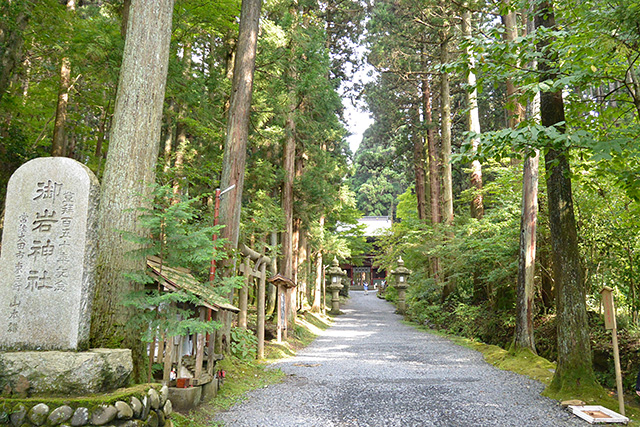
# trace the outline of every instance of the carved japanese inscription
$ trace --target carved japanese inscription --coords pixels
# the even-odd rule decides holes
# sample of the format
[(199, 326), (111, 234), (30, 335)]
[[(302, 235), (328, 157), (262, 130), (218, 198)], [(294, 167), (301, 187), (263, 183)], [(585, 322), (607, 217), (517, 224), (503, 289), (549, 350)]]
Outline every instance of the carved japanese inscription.
[(88, 348), (90, 309), (93, 293), (94, 264), (96, 241), (96, 220), (99, 191), (98, 181), (90, 170), (80, 163), (68, 158), (56, 157), (33, 159), (22, 166), (11, 176), (7, 189), (5, 217), (0, 259), (0, 320), (0, 350), (83, 350)]

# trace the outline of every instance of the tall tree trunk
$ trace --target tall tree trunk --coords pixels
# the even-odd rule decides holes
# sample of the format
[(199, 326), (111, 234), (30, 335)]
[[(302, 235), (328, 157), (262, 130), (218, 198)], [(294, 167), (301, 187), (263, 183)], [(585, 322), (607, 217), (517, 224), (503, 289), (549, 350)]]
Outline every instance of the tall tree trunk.
[(103, 144), (105, 139), (106, 133), (108, 116), (108, 112), (110, 108), (110, 99), (106, 106), (101, 108), (99, 120), (98, 134), (97, 137), (95, 151), (94, 155), (98, 159), (98, 163), (96, 173), (96, 177), (101, 177), (101, 168), (103, 159), (106, 153), (103, 152)]
[[(293, 209), (293, 187), (295, 171), (295, 156), (296, 134), (295, 112), (296, 106), (295, 95), (295, 91), (291, 86), (289, 89), (289, 102), (286, 122), (285, 125), (285, 136), (283, 158), (283, 167), (285, 176), (282, 189), (282, 206), (285, 224), (285, 228), (282, 234), (282, 264), (281, 271), (284, 276), (293, 279), (293, 260), (294, 256), (293, 251), (294, 226)], [(295, 322), (295, 311), (292, 302), (295, 302), (295, 298), (291, 298), (286, 302), (287, 310), (286, 316), (290, 325)], [(294, 84), (292, 79), (290, 84)], [(290, 63), (290, 67), (294, 66)]]
[(293, 246), (292, 242), (293, 232), (293, 192), (295, 153), (295, 122), (294, 118), (295, 100), (290, 100), (289, 110), (285, 126), (285, 136), (283, 158), (283, 167), (285, 175), (282, 191), (282, 207), (284, 215), (285, 227), (282, 237), (282, 257), (281, 272), (285, 277), (292, 278), (293, 272)]
[[(323, 264), (323, 253), (321, 248), (316, 255), (316, 268), (315, 287), (314, 298), (312, 306), (311, 311), (315, 313), (319, 313), (322, 309), (322, 296)], [(325, 217), (326, 216), (322, 215), (319, 220), (319, 226), (321, 231), (321, 235), (325, 234), (323, 233), (325, 222)]]
[(522, 205), (522, 212), (520, 232), (520, 243), (517, 294), (516, 315), (515, 344), (516, 348), (524, 348), (536, 353), (534, 335), (533, 316), (535, 264), (536, 248), (536, 230), (538, 207), (537, 201), (538, 191), (538, 173), (539, 153), (537, 149), (534, 155), (526, 155), (524, 163)]
[[(231, 95), (221, 175), (220, 188), (224, 190), (231, 188), (220, 202), (220, 224), (225, 225), (221, 233), (221, 237), (227, 239), (229, 243), (229, 249), (237, 249), (239, 240), (240, 220), (245, 173), (246, 155), (249, 130), (250, 110), (252, 97), (259, 24), (262, 0), (242, 0), (237, 49), (237, 54), (235, 58)], [(227, 313), (223, 318), (224, 327), (223, 337), (229, 338), (229, 333), (232, 321), (231, 314)], [(226, 268), (223, 274), (231, 276), (233, 268)], [(233, 302), (233, 290), (228, 298)]]
[(126, 39), (129, 17), (131, 10), (131, 6), (132, 0), (123, 0), (122, 11), (122, 18), (120, 32), (123, 39)]
[(181, 111), (178, 116), (176, 127), (176, 146), (174, 164), (173, 163), (174, 171), (174, 178), (172, 187), (173, 197), (173, 203), (178, 203), (179, 195), (183, 193), (184, 164), (184, 160), (187, 149), (188, 142), (186, 132), (186, 125), (184, 121), (184, 111)]
[(299, 297), (300, 298), (299, 307), (303, 310), (308, 304), (307, 291), (308, 275), (307, 271), (308, 259), (308, 246), (307, 233), (303, 230), (299, 230), (299, 242), (297, 256), (297, 281)]
[(70, 76), (71, 71), (69, 59), (65, 57), (61, 60), (60, 79), (57, 103), (51, 150), (51, 156), (67, 156), (65, 127), (66, 121), (68, 100), (69, 98)]
[[(283, 211), (285, 226), (282, 236), (282, 255), (281, 272), (285, 277), (293, 278), (293, 224), (294, 220), (293, 213), (293, 186), (295, 174), (296, 132), (296, 112), (298, 105), (296, 89), (296, 84), (298, 77), (295, 64), (295, 46), (297, 42), (291, 37), (288, 47), (289, 62), (286, 66), (286, 80), (288, 95), (288, 102), (286, 115), (282, 165), (284, 172), (284, 181), (282, 187), (282, 195), (281, 204)], [(293, 35), (297, 25), (298, 15), (298, 0), (292, 0), (289, 7), (289, 13), (292, 24), (289, 30)]]
[[(173, 203), (177, 203), (179, 194), (183, 194), (184, 166), (184, 159), (187, 152), (188, 145), (186, 119), (187, 109), (183, 103), (178, 103), (178, 116), (176, 122), (176, 147), (174, 165), (174, 173), (175, 175), (173, 185)], [(182, 77), (185, 82), (189, 80), (191, 74), (192, 54), (192, 46), (190, 40), (183, 45), (182, 72)], [(165, 156), (167, 147), (165, 140)]]
[[(299, 265), (300, 237), (300, 230), (302, 222), (301, 218), (294, 218), (293, 224), (292, 247), (292, 279), (294, 283), (299, 284), (299, 273), (298, 269)], [(300, 303), (298, 294), (301, 288), (297, 287), (294, 293), (295, 297), (294, 299), (295, 303), (294, 305), (298, 310), (300, 307)]]
[[(466, 55), (469, 70), (467, 74), (467, 80), (470, 90), (466, 92), (466, 101), (469, 112), (467, 124), (467, 130), (478, 135), (481, 132), (477, 98), (476, 77), (474, 70), (475, 66), (475, 58), (469, 44), (466, 49)], [(471, 169), (470, 180), (471, 188), (475, 190), (470, 206), (470, 213), (472, 218), (481, 219), (484, 214), (484, 210), (482, 188), (483, 184), (482, 179), (482, 168), (479, 160), (473, 160)], [(480, 273), (477, 265), (473, 272), (473, 302), (478, 303), (486, 300), (488, 295), (487, 289), (484, 284), (480, 279)], [(462, 32), (465, 39), (470, 40), (472, 28), (471, 13), (469, 9), (464, 9), (462, 17)], [(472, 138), (472, 148), (474, 153), (477, 153), (479, 141), (479, 137)]]
[(132, 4), (121, 67), (108, 155), (102, 185), (100, 206), (98, 216), (98, 242), (96, 285), (91, 328), (91, 342), (94, 347), (110, 347), (123, 345), (133, 350), (135, 379), (142, 379), (145, 360), (138, 330), (124, 328), (132, 312), (121, 304), (121, 298), (140, 287), (124, 277), (123, 273), (145, 270), (146, 260), (131, 255), (131, 251), (137, 249), (138, 245), (123, 238), (122, 231), (138, 234), (143, 233), (138, 222), (138, 208), (147, 202), (150, 194), (149, 184), (154, 182), (156, 164), (158, 153), (162, 112), (166, 82), (173, 7), (173, 0), (138, 0)]
[[(514, 343), (516, 348), (528, 349), (535, 354), (536, 353), (533, 322), (534, 312), (534, 288), (536, 249), (536, 237), (538, 206), (538, 180), (539, 150), (535, 149), (533, 154), (525, 154), (525, 159), (523, 165), (523, 181), (519, 255), (519, 261), (517, 285), (516, 316), (516, 323)], [(539, 122), (539, 93), (528, 105), (527, 114), (530, 118)], [(533, 23), (529, 18), (527, 22), (527, 32), (534, 32)], [(532, 62), (529, 67), (533, 69), (537, 68), (537, 62)]]
[(231, 99), (223, 160), (222, 174), (220, 187), (224, 189), (236, 185), (222, 199), (220, 205), (220, 223), (226, 225), (222, 230), (222, 237), (228, 239), (231, 247), (235, 249), (238, 245), (241, 205), (245, 171), (247, 140), (248, 142), (250, 110), (253, 86), (257, 41), (262, 0), (242, 0), (239, 34), (234, 68)]
[[(597, 384), (593, 370), (588, 326), (587, 322), (585, 290), (580, 262), (571, 188), (571, 176), (567, 149), (550, 146), (545, 156), (545, 165), (547, 173), (547, 190), (553, 262), (553, 273), (557, 294), (557, 320), (558, 354), (557, 368), (550, 387), (552, 391), (573, 390), (592, 387)], [(555, 126), (560, 132), (565, 133), (564, 123), (565, 119), (562, 91), (541, 93), (541, 124), (548, 127)], [(537, 48), (542, 54), (539, 65), (540, 82), (557, 78), (553, 65), (556, 59), (549, 49), (550, 40), (543, 39)], [(543, 1), (538, 4), (535, 17), (536, 28), (555, 29), (555, 20), (552, 1)]]
[[(511, 78), (506, 79), (507, 99), (506, 110), (507, 118), (507, 124), (509, 128), (514, 128), (524, 119), (525, 110), (522, 104), (517, 99), (517, 95), (518, 89)], [(502, 21), (505, 28), (504, 37), (505, 41), (509, 44), (514, 44), (518, 36), (518, 31), (516, 19), (516, 13), (511, 8), (511, 0), (503, 0), (504, 7), (508, 12), (502, 16)]]
[[(467, 82), (471, 90), (466, 93), (467, 101), (467, 105), (469, 110), (468, 125), (468, 130), (476, 134), (480, 134), (481, 130), (480, 128), (479, 113), (477, 98), (476, 77), (473, 70), (475, 66), (475, 59), (468, 44), (466, 50), (466, 55), (468, 59), (469, 71), (467, 75)], [(472, 218), (480, 219), (484, 216), (484, 211), (482, 189), (483, 184), (482, 179), (482, 169), (479, 160), (473, 160), (472, 164), (470, 180), (472, 187), (475, 191), (470, 208)], [(469, 40), (471, 37), (471, 13), (468, 9), (463, 12), (463, 19), (462, 24), (463, 36)], [(477, 137), (472, 140), (473, 151), (477, 152), (479, 142), (479, 138)]]
[[(285, 131), (282, 162), (284, 173), (281, 204), (283, 211), (285, 227), (281, 237), (282, 251), (281, 273), (288, 278), (293, 278), (293, 234), (294, 230), (293, 201), (293, 186), (295, 174), (296, 130), (296, 121), (295, 117), (298, 102), (295, 85), (298, 77), (295, 67), (295, 42), (292, 37), (289, 41), (289, 60), (286, 71), (286, 78), (288, 94), (288, 100), (285, 125)], [(298, 2), (295, 0), (290, 3), (289, 13), (293, 23), (289, 31), (293, 32), (296, 26)], [(287, 317), (289, 321), (295, 320), (292, 310), (291, 299), (287, 303)]]
[(166, 131), (164, 136), (163, 153), (163, 159), (164, 163), (163, 167), (163, 171), (165, 174), (168, 173), (171, 167), (171, 159), (173, 148), (173, 143), (175, 124), (176, 120), (174, 116), (175, 106), (175, 102), (170, 98), (167, 103), (168, 105), (166, 112)]
[(426, 200), (426, 183), (425, 160), (425, 147), (423, 135), (419, 129), (420, 118), (418, 105), (416, 105), (412, 117), (412, 132), (411, 136), (413, 143), (413, 156), (414, 168), (415, 190), (417, 202), (418, 218), (421, 220), (426, 220), (427, 211)]
[[(68, 57), (63, 57), (61, 61), (60, 74), (60, 79), (57, 102), (51, 151), (51, 156), (66, 156), (72, 151), (68, 150), (65, 129), (70, 86), (71, 82), (71, 69), (70, 62)], [(75, 0), (67, 0), (67, 12), (70, 16), (75, 12), (76, 4)]]
[[(30, 9), (35, 2), (31, 1), (24, 1), (24, 7), (15, 15), (14, 24), (8, 28), (0, 24), (0, 46), (4, 46), (0, 51), (0, 101), (7, 92), (11, 83), (14, 70), (22, 62), (24, 39), (23, 34), (28, 25)], [(0, 5), (0, 12), (10, 16), (9, 3), (3, 2), (4, 4)]]
[[(447, 229), (447, 235), (451, 237), (454, 218), (451, 155), (452, 151), (451, 140), (451, 105), (449, 81), (449, 76), (447, 71), (442, 71), (440, 76), (441, 80), (440, 94), (441, 110), (441, 139), (443, 178), (443, 221)], [(440, 45), (440, 61), (442, 65), (447, 64), (449, 60), (449, 47), (450, 35), (448, 26), (444, 26), (446, 28), (442, 31)], [(443, 301), (456, 290), (456, 282), (454, 277), (448, 277), (443, 287), (442, 296)]]
[[(452, 173), (451, 158), (452, 149), (451, 144), (451, 106), (449, 76), (447, 71), (442, 71), (440, 76), (441, 80), (440, 94), (441, 96), (441, 138), (443, 178), (443, 223), (452, 227), (454, 218), (453, 203)], [(442, 65), (447, 64), (449, 60), (449, 46), (450, 36), (448, 27), (442, 32), (440, 44), (440, 61)]]
[[(439, 172), (440, 168), (438, 159), (440, 158), (437, 148), (435, 129), (433, 125), (431, 88), (429, 78), (425, 77), (422, 81), (422, 103), (424, 124), (426, 129), (427, 148), (429, 173), (429, 184), (430, 206), (431, 223), (434, 225), (441, 223), (440, 206), (440, 189)], [(430, 264), (433, 278), (436, 285), (441, 283), (440, 261), (438, 257), (431, 257)]]

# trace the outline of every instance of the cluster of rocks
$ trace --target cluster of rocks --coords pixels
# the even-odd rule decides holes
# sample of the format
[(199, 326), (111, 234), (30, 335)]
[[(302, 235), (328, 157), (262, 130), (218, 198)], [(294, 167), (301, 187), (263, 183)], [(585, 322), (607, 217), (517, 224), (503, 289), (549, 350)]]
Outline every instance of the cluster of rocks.
[(45, 403), (39, 403), (28, 409), (24, 403), (18, 403), (10, 411), (0, 414), (0, 424), (7, 424), (15, 427), (36, 426), (54, 426), (63, 425), (76, 427), (87, 426), (105, 426), (140, 427), (144, 426), (153, 427), (173, 427), (173, 423), (169, 418), (173, 411), (172, 401), (168, 399), (169, 393), (168, 386), (163, 386), (159, 393), (155, 388), (149, 389), (147, 393), (141, 400), (134, 396), (129, 399), (129, 403), (122, 401), (117, 401), (112, 404), (101, 404), (92, 409), (82, 406), (75, 409), (68, 405), (63, 405), (52, 409)]

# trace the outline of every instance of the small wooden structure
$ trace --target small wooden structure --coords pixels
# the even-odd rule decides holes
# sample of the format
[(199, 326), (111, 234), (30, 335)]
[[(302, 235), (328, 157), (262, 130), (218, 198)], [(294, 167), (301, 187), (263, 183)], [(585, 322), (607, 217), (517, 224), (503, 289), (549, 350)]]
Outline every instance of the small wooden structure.
[[(245, 278), (245, 282), (243, 287), (239, 293), (239, 300), (240, 312), (238, 315), (238, 325), (246, 329), (247, 325), (248, 292), (251, 279), (253, 276), (259, 280), (258, 285), (256, 301), (257, 317), (257, 338), (258, 342), (257, 355), (257, 359), (264, 358), (265, 325), (266, 285), (266, 268), (271, 262), (270, 258), (251, 249), (243, 244), (240, 249), (244, 259), (240, 267), (241, 272)], [(253, 269), (250, 261), (254, 262)]]
[[(163, 264), (161, 258), (150, 256), (147, 260), (148, 271), (151, 276), (163, 290), (168, 291), (184, 290), (192, 293), (200, 299), (203, 305), (193, 308), (194, 312), (203, 322), (207, 317), (207, 309), (217, 314), (224, 311), (235, 313), (241, 311), (236, 307), (230, 304), (223, 298), (213, 292), (211, 288), (195, 279), (188, 269), (169, 267)], [(183, 354), (183, 341), (189, 337), (175, 337), (171, 339), (165, 336), (165, 332), (161, 332), (160, 336), (150, 345), (149, 354), (151, 364), (155, 362), (163, 363), (163, 381), (168, 383), (170, 379), (170, 374), (173, 364), (181, 366)], [(195, 354), (194, 380), (190, 385), (197, 385), (203, 375), (203, 365), (205, 353), (205, 346), (208, 350), (207, 369), (207, 378), (213, 378), (213, 369), (216, 361), (222, 359), (221, 355), (214, 354), (214, 337), (208, 334), (197, 334), (194, 341), (195, 348), (191, 355)]]
[(619, 407), (620, 414), (625, 415), (624, 396), (620, 363), (619, 350), (617, 335), (616, 313), (613, 295), (613, 288), (606, 286), (601, 290), (604, 311), (605, 329), (612, 331), (612, 340), (614, 363), (616, 378)]
[(625, 424), (629, 423), (629, 418), (602, 406), (591, 405), (589, 406), (574, 406), (570, 405), (569, 408), (572, 413), (592, 424), (618, 423)]
[[(372, 245), (372, 251), (358, 256), (359, 261), (356, 265), (350, 261), (340, 264), (340, 267), (346, 271), (348, 280), (344, 283), (345, 287), (340, 293), (348, 295), (348, 289), (357, 290), (363, 290), (364, 281), (368, 283), (370, 289), (381, 289), (387, 280), (387, 272), (382, 268), (375, 266), (374, 260), (375, 254), (379, 248), (377, 243), (381, 235), (392, 227), (392, 221), (390, 217), (386, 216), (364, 216), (358, 220), (358, 226), (363, 228), (367, 243)], [(348, 226), (341, 226), (339, 228), (348, 229)]]
[(282, 338), (287, 339), (288, 321), (291, 315), (291, 310), (295, 310), (295, 305), (291, 303), (291, 297), (296, 286), (296, 284), (290, 279), (278, 273), (268, 281), (277, 287), (277, 341), (281, 342)]

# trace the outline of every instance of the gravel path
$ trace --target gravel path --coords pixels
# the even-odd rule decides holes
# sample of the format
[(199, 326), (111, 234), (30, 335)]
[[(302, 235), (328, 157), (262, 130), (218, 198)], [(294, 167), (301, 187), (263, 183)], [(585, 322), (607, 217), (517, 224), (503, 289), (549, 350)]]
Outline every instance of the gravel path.
[(273, 364), (289, 375), (283, 383), (250, 392), (248, 400), (215, 418), (228, 426), (262, 426), (275, 427), (312, 426), (323, 427), (346, 426), (584, 426), (588, 424), (562, 409), (555, 401), (539, 396), (544, 385), (519, 375), (497, 369), (486, 363), (480, 353), (453, 344), (445, 338), (422, 332), (403, 324), (391, 304), (379, 299), (371, 292), (366, 296), (361, 292), (351, 291), (351, 300), (341, 309), (346, 314), (336, 317), (335, 324), (295, 357)]

